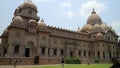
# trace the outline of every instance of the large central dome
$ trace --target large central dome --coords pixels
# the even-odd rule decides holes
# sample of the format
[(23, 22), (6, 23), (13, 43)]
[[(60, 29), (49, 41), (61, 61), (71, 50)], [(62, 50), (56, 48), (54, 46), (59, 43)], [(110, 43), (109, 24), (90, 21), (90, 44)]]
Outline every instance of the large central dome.
[(94, 8), (93, 11), (92, 11), (90, 16), (88, 17), (87, 24), (95, 25), (96, 24), (100, 24), (98, 25), (102, 24), (102, 21), (99, 15), (97, 15), (95, 11), (94, 12)]
[(31, 1), (27, 1), (25, 2), (18, 7), (21, 8), (31, 8), (37, 11), (37, 9), (36, 5), (34, 5)]

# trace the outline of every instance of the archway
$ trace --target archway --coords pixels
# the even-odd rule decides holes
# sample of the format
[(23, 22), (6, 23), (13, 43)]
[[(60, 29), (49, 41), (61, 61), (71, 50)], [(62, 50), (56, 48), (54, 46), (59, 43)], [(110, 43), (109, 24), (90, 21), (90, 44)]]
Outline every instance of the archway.
[(30, 48), (25, 48), (25, 57), (29, 57), (30, 55)]
[(39, 56), (35, 56), (34, 60), (34, 64), (39, 64)]
[(25, 57), (30, 57), (30, 54), (33, 53), (34, 53), (34, 43), (31, 41), (30, 40), (27, 44), (26, 48), (25, 49)]
[(73, 51), (70, 51), (70, 57), (73, 57)]

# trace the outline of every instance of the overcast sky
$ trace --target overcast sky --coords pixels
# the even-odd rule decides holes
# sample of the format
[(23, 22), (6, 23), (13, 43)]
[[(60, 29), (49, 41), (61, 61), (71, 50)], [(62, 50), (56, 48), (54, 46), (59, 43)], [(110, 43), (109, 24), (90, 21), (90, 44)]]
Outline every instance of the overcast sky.
[[(78, 27), (82, 28), (86, 23), (88, 17), (91, 13), (92, 9), (95, 8), (95, 10), (100, 17), (101, 17), (102, 21), (106, 23), (107, 25), (112, 26), (114, 30), (115, 30), (118, 35), (120, 35), (120, 0), (32, 0), (32, 1), (37, 7), (39, 12), (38, 15), (39, 17), (44, 19), (46, 24), (48, 25), (65, 28), (67, 29), (76, 30), (78, 29)], [(15, 10), (20, 4), (24, 3), (25, 0), (0, 0), (0, 35), (1, 35), (5, 28), (9, 25), (10, 25), (11, 19), (12, 21), (13, 14)]]

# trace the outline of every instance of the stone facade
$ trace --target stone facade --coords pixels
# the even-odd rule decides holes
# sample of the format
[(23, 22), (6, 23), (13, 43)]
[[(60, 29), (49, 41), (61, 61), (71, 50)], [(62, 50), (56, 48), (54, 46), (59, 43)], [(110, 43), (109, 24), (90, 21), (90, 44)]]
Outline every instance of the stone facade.
[[(93, 10), (87, 21), (86, 25), (82, 28), (78, 28), (78, 30), (74, 31), (69, 30), (61, 28), (54, 27), (52, 26), (46, 25), (43, 19), (40, 20), (38, 16), (37, 15), (37, 8), (31, 1), (27, 1), (17, 7), (14, 13), (14, 16), (11, 23), (5, 30), (1, 36), (0, 55), (1, 56), (0, 61), (3, 61), (5, 62), (3, 63), (0, 62), (0, 64), (8, 64), (12, 63), (14, 58), (16, 57), (18, 60), (19, 61), (18, 64), (53, 64), (60, 63), (60, 59), (63, 57), (65, 58), (73, 56), (78, 58), (82, 60), (82, 63), (87, 63), (88, 59), (91, 63), (94, 63), (94, 60), (97, 59), (101, 61), (102, 62), (107, 62), (107, 59), (109, 62), (111, 58), (114, 57), (120, 57), (120, 52), (118, 44), (118, 36), (112, 28), (112, 27), (107, 26), (107, 24), (103, 23), (102, 20), (98, 14)], [(11, 63), (6, 63), (9, 62)]]

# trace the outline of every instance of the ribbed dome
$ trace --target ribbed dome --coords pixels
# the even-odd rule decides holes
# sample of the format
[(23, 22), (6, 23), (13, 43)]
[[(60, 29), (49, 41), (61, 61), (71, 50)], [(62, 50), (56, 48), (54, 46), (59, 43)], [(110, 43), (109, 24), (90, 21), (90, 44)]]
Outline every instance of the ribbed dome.
[(95, 24), (93, 27), (93, 32), (103, 32), (103, 30), (100, 26), (99, 24)]
[(110, 29), (104, 22), (102, 25), (101, 23), (101, 28), (105, 31)]
[(96, 39), (102, 39), (103, 37), (102, 32), (101, 34), (100, 32), (96, 34)]
[(36, 5), (34, 5), (31, 1), (27, 1), (25, 2), (18, 7), (21, 8), (31, 8), (37, 11), (37, 9)]
[(87, 24), (95, 25), (96, 24), (102, 24), (102, 21), (99, 15), (97, 15), (95, 11), (94, 12), (94, 8), (93, 11), (89, 17), (88, 16)]
[(13, 23), (17, 24), (22, 23), (23, 23), (23, 21), (22, 17), (18, 16), (16, 16), (15, 18), (14, 16)]
[(40, 21), (39, 22), (38, 26), (41, 27), (46, 27), (46, 25), (43, 19)]
[(93, 27), (91, 26), (93, 25), (87, 24), (81, 29), (82, 31), (86, 30), (91, 31)]

